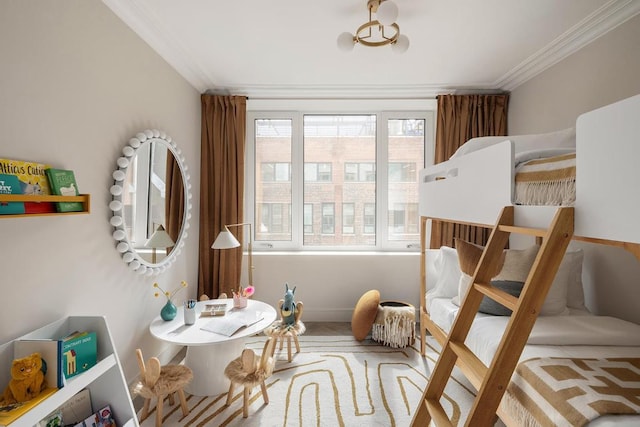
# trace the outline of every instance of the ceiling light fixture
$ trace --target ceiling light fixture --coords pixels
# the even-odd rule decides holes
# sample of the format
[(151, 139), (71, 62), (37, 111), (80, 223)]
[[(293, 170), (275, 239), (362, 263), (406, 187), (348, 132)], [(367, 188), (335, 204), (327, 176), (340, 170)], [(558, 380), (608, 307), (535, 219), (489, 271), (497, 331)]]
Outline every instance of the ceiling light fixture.
[[(385, 46), (390, 44), (394, 52), (403, 53), (409, 48), (409, 40), (407, 36), (401, 35), (399, 27), (396, 21), (398, 14), (398, 9), (395, 3), (390, 0), (368, 0), (367, 5), (369, 12), (369, 21), (358, 28), (355, 35), (348, 32), (341, 33), (338, 37), (337, 42), (338, 47), (344, 51), (348, 51), (352, 50), (355, 44), (359, 43), (365, 46), (374, 47)], [(373, 14), (377, 16), (373, 20)], [(387, 34), (391, 31), (391, 35)]]

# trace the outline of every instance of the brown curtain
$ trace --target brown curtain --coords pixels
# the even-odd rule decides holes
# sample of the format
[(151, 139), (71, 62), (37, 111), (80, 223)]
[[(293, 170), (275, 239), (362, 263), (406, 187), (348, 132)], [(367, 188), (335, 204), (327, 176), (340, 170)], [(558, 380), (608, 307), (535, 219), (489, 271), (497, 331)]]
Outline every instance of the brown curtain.
[[(226, 96), (202, 94), (201, 99), (202, 118), (201, 123), (201, 160), (199, 262), (198, 295), (204, 294), (214, 298), (222, 292), (228, 292), (239, 285), (242, 259), (242, 247), (222, 250), (212, 250), (211, 246), (224, 225), (243, 223), (244, 172), (245, 168), (246, 98), (239, 96)], [(243, 241), (243, 227), (236, 227), (232, 231), (239, 241)]]
[[(165, 196), (165, 205), (166, 231), (174, 242), (176, 242), (182, 227), (185, 206), (184, 202), (185, 196), (185, 191), (182, 179), (181, 171), (176, 160), (171, 151), (167, 149)], [(167, 248), (168, 254), (173, 248)]]
[[(453, 153), (465, 142), (471, 138), (485, 136), (498, 136), (507, 134), (508, 94), (498, 95), (438, 95), (437, 106), (435, 157), (435, 164), (448, 160)], [(444, 245), (453, 247), (454, 238), (458, 237), (471, 242), (483, 245), (487, 242), (490, 232), (487, 228), (437, 221), (433, 221), (431, 233), (430, 248), (438, 248)]]

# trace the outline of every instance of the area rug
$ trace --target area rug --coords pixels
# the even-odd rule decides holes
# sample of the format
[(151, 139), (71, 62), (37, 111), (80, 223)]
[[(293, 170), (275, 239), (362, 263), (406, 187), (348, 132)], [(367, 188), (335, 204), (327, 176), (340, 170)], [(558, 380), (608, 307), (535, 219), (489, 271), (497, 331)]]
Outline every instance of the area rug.
[[(301, 353), (295, 353), (291, 362), (287, 362), (287, 351), (276, 348), (276, 363), (274, 373), (266, 382), (270, 404), (265, 405), (259, 386), (252, 391), (248, 418), (242, 418), (242, 388), (238, 387), (230, 407), (225, 406), (226, 394), (209, 397), (186, 396), (190, 414), (184, 418), (179, 405), (170, 406), (165, 401), (163, 426), (271, 426), (275, 427), (302, 426), (409, 426), (436, 361), (440, 347), (432, 337), (427, 337), (427, 357), (420, 357), (419, 342), (405, 348), (386, 347), (368, 339), (360, 342), (348, 336), (302, 336), (300, 338)], [(448, 383), (441, 401), (454, 425), (461, 425), (473, 402), (472, 386), (460, 375), (455, 375)], [(247, 346), (261, 353), (265, 337), (256, 336), (247, 340)], [(145, 427), (155, 426), (155, 411), (141, 425)]]

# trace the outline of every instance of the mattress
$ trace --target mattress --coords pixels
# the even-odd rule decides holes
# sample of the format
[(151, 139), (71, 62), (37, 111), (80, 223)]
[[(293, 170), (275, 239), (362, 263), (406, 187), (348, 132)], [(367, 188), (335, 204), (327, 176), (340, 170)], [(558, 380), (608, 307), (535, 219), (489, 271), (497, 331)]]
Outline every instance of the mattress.
[[(640, 358), (640, 325), (607, 316), (595, 316), (586, 311), (571, 309), (568, 316), (539, 316), (521, 355), (520, 361), (541, 357), (584, 358), (606, 358), (617, 357)], [(465, 341), (466, 345), (487, 367), (496, 351), (510, 317), (494, 316), (478, 313)], [(432, 298), (429, 315), (432, 321), (448, 333), (454, 321), (459, 307), (453, 304), (450, 298)], [(589, 426), (603, 427), (614, 426), (640, 426), (640, 415), (607, 415), (591, 422)]]

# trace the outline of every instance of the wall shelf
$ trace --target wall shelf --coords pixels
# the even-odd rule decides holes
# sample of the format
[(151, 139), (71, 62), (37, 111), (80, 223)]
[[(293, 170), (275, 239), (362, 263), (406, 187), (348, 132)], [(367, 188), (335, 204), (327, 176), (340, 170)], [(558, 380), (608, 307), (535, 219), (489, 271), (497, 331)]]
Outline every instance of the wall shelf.
[(36, 213), (12, 214), (0, 215), (0, 218), (26, 217), (60, 215), (69, 215), (86, 214), (90, 213), (90, 194), (83, 194), (76, 196), (39, 195), (2, 194), (0, 194), (0, 202), (81, 202), (83, 205), (83, 210), (74, 212), (58, 212)]

